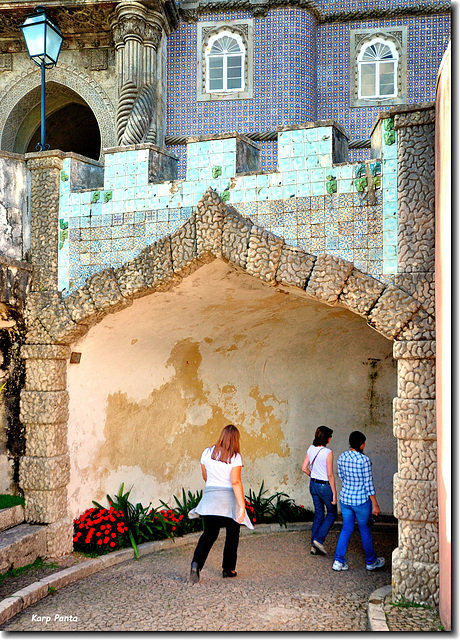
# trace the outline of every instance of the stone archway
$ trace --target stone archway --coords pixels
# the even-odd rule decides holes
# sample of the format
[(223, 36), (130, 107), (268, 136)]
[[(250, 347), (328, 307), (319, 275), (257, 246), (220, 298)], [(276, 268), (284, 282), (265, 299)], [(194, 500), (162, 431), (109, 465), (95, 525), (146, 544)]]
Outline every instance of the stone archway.
[[(434, 405), (434, 341), (424, 339), (421, 327), (429, 314), (418, 300), (393, 284), (385, 284), (361, 272), (348, 262), (330, 255), (314, 256), (285, 244), (283, 240), (260, 228), (223, 203), (211, 188), (202, 198), (195, 213), (180, 229), (143, 250), (137, 258), (117, 269), (107, 269), (91, 277), (83, 287), (65, 298), (35, 294), (35, 312), (30, 317), (27, 341), (21, 353), (26, 362), (26, 386), (21, 396), (22, 420), (26, 426), (27, 450), (21, 464), (21, 485), (25, 492), (27, 520), (49, 524), (48, 549), (50, 554), (67, 552), (72, 547), (72, 525), (66, 510), (69, 458), (66, 441), (68, 398), (66, 387), (66, 362), (70, 356), (69, 346), (105, 316), (130, 306), (134, 299), (176, 286), (181, 280), (204, 264), (218, 258), (229, 262), (262, 281), (331, 306), (340, 305), (365, 318), (369, 326), (394, 342), (394, 356), (398, 362), (398, 395), (394, 403), (394, 434), (398, 440), (398, 471), (394, 480), (395, 515), (399, 518), (399, 545), (393, 556), (393, 579), (395, 592), (408, 598), (432, 604), (436, 602), (438, 593), (437, 536), (437, 514)], [(58, 169), (57, 159), (34, 160), (38, 168), (48, 163)]]
[[(47, 103), (47, 114), (70, 103), (85, 105), (90, 109), (97, 122), (101, 138), (101, 149), (116, 146), (115, 123), (115, 110), (111, 101), (105, 92), (95, 81), (82, 71), (61, 63), (56, 67), (49, 70), (46, 75), (47, 89), (51, 90), (50, 99)], [(24, 74), (20, 82), (16, 79), (6, 90), (0, 102), (0, 149), (7, 151), (24, 153), (27, 149), (28, 142), (39, 121), (40, 115), (38, 110), (40, 85), (41, 79), (39, 70)]]

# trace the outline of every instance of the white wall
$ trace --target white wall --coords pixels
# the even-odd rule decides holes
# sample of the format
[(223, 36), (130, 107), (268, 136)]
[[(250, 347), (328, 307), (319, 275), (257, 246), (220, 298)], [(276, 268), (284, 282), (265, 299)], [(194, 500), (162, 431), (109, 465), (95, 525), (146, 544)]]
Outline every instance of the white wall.
[(183, 488), (194, 490), (203, 487), (198, 460), (204, 447), (214, 443), (223, 426), (231, 422), (241, 429), (244, 488), (258, 490), (262, 479), (269, 491), (285, 491), (299, 503), (310, 505), (308, 479), (299, 469), (317, 426), (324, 424), (335, 430), (331, 445), (336, 457), (348, 447), (348, 434), (354, 429), (364, 430), (368, 438), (366, 452), (372, 459), (378, 498), (384, 513), (392, 513), (392, 477), (397, 468), (396, 442), (392, 434), (392, 400), (396, 393), (396, 371), (392, 356), (392, 343), (368, 327), (364, 320), (344, 309), (331, 307), (275, 289), (218, 260), (185, 279), (179, 287), (135, 301), (132, 307), (106, 318), (72, 348), (82, 354), (80, 364), (69, 366), (68, 384), (70, 396), (69, 444), (72, 468), (69, 495), (71, 516), (75, 516), (108, 493), (116, 493), (121, 483), (133, 488), (132, 499), (158, 506), (160, 499), (168, 501)]

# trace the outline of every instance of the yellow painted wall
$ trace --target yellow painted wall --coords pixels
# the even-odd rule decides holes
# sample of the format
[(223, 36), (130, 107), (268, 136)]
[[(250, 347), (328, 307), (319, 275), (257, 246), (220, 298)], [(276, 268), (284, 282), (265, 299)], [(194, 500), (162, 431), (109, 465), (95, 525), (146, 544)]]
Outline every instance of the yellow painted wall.
[(258, 491), (262, 480), (270, 491), (285, 491), (300, 504), (310, 505), (308, 479), (299, 469), (317, 426), (324, 424), (335, 430), (331, 445), (336, 457), (348, 447), (348, 434), (358, 428), (368, 435), (366, 452), (372, 459), (378, 498), (383, 512), (392, 514), (392, 477), (397, 468), (396, 443), (392, 434), (392, 400), (396, 393), (396, 370), (392, 356), (392, 343), (368, 327), (363, 319), (342, 308), (334, 308), (273, 288), (216, 259), (184, 280), (179, 287), (135, 301), (129, 309), (107, 317), (72, 348), (82, 354), (80, 364), (69, 366), (68, 385), (70, 396), (69, 446), (72, 467), (69, 494), (71, 516), (75, 516), (108, 493), (116, 493), (122, 481), (130, 489), (134, 500), (159, 506), (160, 499), (168, 501), (183, 488), (194, 490), (202, 488), (199, 460), (202, 450), (215, 442), (223, 426), (233, 422), (241, 431), (244, 488)]

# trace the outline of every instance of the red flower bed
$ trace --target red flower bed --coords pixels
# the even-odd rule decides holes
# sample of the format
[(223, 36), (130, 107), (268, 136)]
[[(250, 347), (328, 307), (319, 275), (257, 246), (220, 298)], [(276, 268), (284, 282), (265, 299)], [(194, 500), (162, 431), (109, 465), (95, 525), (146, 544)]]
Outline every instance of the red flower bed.
[(255, 511), (251, 504), (248, 500), (245, 499), (245, 505), (247, 514), (252, 523), (256, 523)]
[(127, 546), (128, 542), (125, 534), (128, 530), (125, 524), (123, 513), (112, 508), (108, 509), (102, 509), (93, 507), (88, 509), (78, 518), (74, 520), (74, 550), (86, 553), (96, 553), (99, 555)]
[(158, 512), (161, 516), (166, 524), (167, 531), (171, 533), (175, 536), (180, 536), (184, 535), (184, 527), (182, 521), (184, 520), (184, 516), (182, 514), (178, 515), (176, 512), (171, 509), (166, 510), (161, 510)]

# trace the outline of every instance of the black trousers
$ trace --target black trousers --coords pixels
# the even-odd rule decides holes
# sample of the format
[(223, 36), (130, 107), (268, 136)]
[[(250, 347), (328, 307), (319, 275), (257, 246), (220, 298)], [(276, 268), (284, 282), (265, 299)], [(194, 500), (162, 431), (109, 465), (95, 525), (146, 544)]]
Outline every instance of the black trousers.
[(223, 556), (222, 567), (223, 571), (230, 572), (235, 570), (237, 559), (237, 552), (239, 541), (240, 524), (230, 518), (222, 516), (203, 516), (204, 524), (203, 533), (199, 539), (194, 554), (192, 562), (196, 562), (201, 570), (213, 545), (217, 538), (221, 527), (225, 527), (226, 531), (226, 535)]

